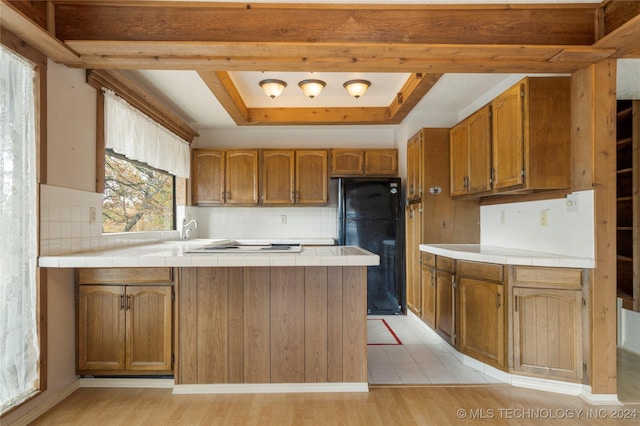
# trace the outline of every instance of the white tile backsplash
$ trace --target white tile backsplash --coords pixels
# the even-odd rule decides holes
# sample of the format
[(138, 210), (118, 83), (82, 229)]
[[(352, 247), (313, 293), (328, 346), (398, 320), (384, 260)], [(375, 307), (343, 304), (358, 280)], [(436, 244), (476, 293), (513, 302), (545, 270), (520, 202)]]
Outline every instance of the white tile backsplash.
[[(480, 210), (481, 244), (502, 247), (538, 251), (579, 257), (594, 258), (594, 213), (593, 190), (572, 193), (571, 199), (577, 201), (577, 205), (569, 205), (567, 198), (482, 206)], [(547, 225), (541, 225), (541, 211), (546, 211), (547, 219)]]
[[(54, 255), (142, 244), (162, 240), (174, 240), (178, 238), (177, 231), (155, 232), (140, 232), (109, 234), (102, 234), (102, 194), (91, 192), (48, 185), (41, 185), (40, 194), (40, 227), (41, 255)], [(90, 222), (91, 207), (96, 209), (95, 222)]]
[(188, 207), (186, 213), (189, 218), (196, 218), (198, 222), (198, 228), (191, 234), (193, 238), (223, 238), (249, 239), (294, 238), (306, 239), (317, 238), (337, 238), (337, 207)]

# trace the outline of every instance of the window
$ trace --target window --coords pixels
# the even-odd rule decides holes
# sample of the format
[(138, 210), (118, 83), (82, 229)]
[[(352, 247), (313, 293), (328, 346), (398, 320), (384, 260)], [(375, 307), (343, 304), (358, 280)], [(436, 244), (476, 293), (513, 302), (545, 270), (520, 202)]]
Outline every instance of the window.
[(103, 232), (161, 231), (174, 229), (174, 177), (168, 173), (160, 171), (142, 163), (129, 160), (125, 156), (119, 155), (108, 149), (105, 156), (105, 186), (103, 202)]
[(189, 177), (189, 165), (190, 153), (189, 144), (107, 89), (101, 89), (104, 100), (104, 142), (105, 147), (103, 217), (103, 232), (164, 231), (175, 229), (175, 176), (185, 178)]
[(38, 247), (37, 217), (36, 128), (36, 95), (34, 82), (38, 75), (32, 65), (0, 45), (0, 254), (0, 343), (0, 413), (4, 413), (36, 393), (40, 386), (39, 370), (37, 253)]

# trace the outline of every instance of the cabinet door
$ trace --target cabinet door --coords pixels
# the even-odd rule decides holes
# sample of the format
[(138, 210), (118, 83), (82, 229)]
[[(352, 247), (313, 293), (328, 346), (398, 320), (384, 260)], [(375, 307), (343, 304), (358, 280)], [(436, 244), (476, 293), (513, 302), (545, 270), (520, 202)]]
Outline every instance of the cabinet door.
[(262, 172), (262, 195), (264, 204), (294, 204), (294, 152), (291, 150), (280, 150), (276, 151), (266, 150), (262, 154), (263, 159)]
[(211, 204), (220, 204), (224, 203), (224, 174), (225, 158), (224, 151), (218, 150), (194, 150), (192, 156), (192, 200), (194, 205)]
[(505, 337), (503, 296), (503, 286), (495, 283), (469, 278), (460, 278), (459, 334), (459, 351), (499, 368), (505, 367)]
[(422, 260), (421, 271), (422, 309), (422, 320), (428, 325), (433, 328), (435, 327), (436, 309), (436, 282), (435, 269), (432, 267), (426, 264), (424, 256)]
[(127, 286), (126, 291), (126, 366), (127, 370), (153, 370), (162, 371), (171, 370), (172, 366), (171, 358), (172, 352), (172, 286)]
[(407, 200), (413, 200), (421, 198), (422, 194), (422, 138), (420, 133), (409, 140), (407, 147)]
[(397, 161), (397, 150), (393, 149), (374, 149), (365, 151), (365, 175), (374, 176), (378, 175), (387, 176), (396, 176), (398, 172)]
[(297, 204), (315, 204), (319, 205), (326, 204), (328, 200), (328, 166), (327, 151), (323, 150), (304, 150), (300, 151), (296, 151), (296, 168), (295, 185), (296, 189), (295, 200)]
[(226, 152), (226, 204), (258, 204), (258, 150), (242, 151), (231, 150)]
[(436, 274), (436, 331), (446, 340), (453, 345), (455, 345), (455, 294), (453, 286), (453, 273), (436, 269)]
[(466, 120), (468, 136), (468, 173), (467, 192), (470, 194), (476, 194), (491, 191), (491, 123), (490, 106), (485, 106), (471, 116)]
[(580, 290), (563, 290), (513, 287), (513, 370), (554, 378), (573, 379), (582, 379), (582, 295)]
[(332, 149), (331, 172), (332, 176), (358, 176), (364, 174), (364, 150), (352, 149)]
[(523, 99), (525, 87), (522, 83), (506, 91), (492, 102), (492, 149), (493, 183), (494, 189), (501, 189), (523, 184), (524, 180), (523, 174), (524, 170), (524, 156)]
[(451, 188), (450, 192), (451, 196), (463, 195), (467, 193), (467, 186), (469, 162), (468, 155), (468, 132), (465, 121), (451, 129), (450, 134), (450, 184)]
[(79, 371), (88, 370), (125, 370), (125, 313), (124, 286), (80, 285), (78, 289), (78, 365)]
[(421, 316), (421, 307), (420, 258), (419, 245), (421, 242), (421, 211), (420, 204), (413, 204), (406, 207), (406, 294), (407, 308), (417, 315)]

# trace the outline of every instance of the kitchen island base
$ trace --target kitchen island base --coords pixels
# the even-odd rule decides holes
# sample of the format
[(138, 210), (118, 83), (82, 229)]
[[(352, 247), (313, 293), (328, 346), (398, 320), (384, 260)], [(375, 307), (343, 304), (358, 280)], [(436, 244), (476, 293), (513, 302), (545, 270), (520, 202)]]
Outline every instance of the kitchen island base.
[[(367, 266), (272, 266), (268, 267), (221, 267), (181, 268), (176, 286), (176, 336), (175, 393), (232, 392), (259, 391), (260, 385), (265, 389), (277, 389), (281, 392), (297, 388), (300, 392), (311, 391), (367, 391), (366, 304)], [(223, 386), (194, 386), (190, 385), (227, 385)]]

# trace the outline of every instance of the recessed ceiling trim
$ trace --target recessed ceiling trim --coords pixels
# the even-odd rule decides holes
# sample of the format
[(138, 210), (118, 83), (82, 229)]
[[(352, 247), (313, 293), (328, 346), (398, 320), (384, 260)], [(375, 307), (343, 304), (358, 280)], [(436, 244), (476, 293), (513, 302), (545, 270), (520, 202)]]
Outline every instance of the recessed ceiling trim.
[(220, 71), (201, 71), (197, 72), (237, 125), (270, 125), (341, 124), (396, 124), (401, 122), (411, 110), (438, 80), (442, 74), (412, 73), (403, 86), (398, 96), (386, 107), (358, 107), (286, 108), (279, 107), (269, 108), (247, 108), (232, 80), (228, 72)]

